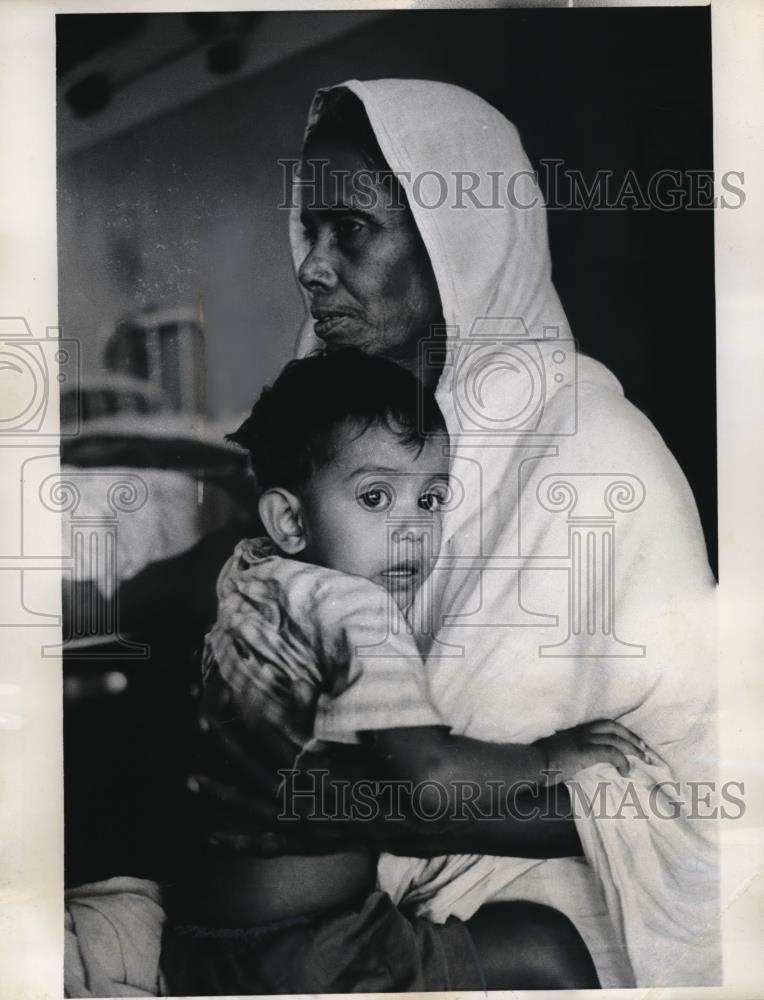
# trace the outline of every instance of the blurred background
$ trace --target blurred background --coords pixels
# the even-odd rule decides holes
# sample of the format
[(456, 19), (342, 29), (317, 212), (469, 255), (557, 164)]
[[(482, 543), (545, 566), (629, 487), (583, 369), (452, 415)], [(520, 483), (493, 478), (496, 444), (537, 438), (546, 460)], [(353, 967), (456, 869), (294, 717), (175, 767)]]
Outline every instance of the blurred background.
[[(83, 376), (78, 392), (62, 392), (62, 469), (78, 482), (90, 521), (101, 519), (99, 548), (75, 536), (65, 518), (65, 543), (78, 567), (65, 577), (65, 735), (67, 880), (70, 884), (124, 873), (161, 877), (183, 816), (183, 781), (192, 747), (193, 690), (199, 644), (215, 611), (215, 577), (237, 539), (254, 530), (252, 484), (242, 457), (222, 441), (292, 354), (303, 307), (291, 266), (280, 159), (297, 157), (312, 92), (348, 78), (421, 77), (457, 83), (482, 95), (516, 124), (533, 164), (556, 158), (591, 183), (601, 169), (622, 180), (630, 169), (643, 187), (657, 170), (709, 171), (713, 168), (709, 8), (633, 8), (155, 14), (61, 15), (57, 17), (59, 315), (64, 337), (79, 340)], [(555, 282), (581, 349), (611, 367), (631, 400), (651, 418), (685, 471), (698, 501), (712, 564), (716, 568), (715, 380), (713, 218), (711, 210), (554, 210), (562, 193), (545, 184)], [(104, 478), (138, 475), (146, 487), (146, 502), (115, 520)]]

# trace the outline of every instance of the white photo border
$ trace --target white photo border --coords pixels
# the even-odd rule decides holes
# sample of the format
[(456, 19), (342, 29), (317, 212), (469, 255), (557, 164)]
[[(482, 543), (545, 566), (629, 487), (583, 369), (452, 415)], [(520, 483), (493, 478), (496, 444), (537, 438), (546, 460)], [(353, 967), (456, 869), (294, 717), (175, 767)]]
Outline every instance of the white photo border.
[[(764, 997), (764, 885), (760, 876), (764, 862), (764, 800), (761, 774), (764, 751), (764, 673), (759, 665), (764, 651), (764, 528), (764, 434), (764, 337), (761, 330), (764, 313), (764, 133), (761, 127), (764, 86), (764, 4), (759, 0), (712, 0), (714, 166), (717, 177), (727, 170), (744, 170), (747, 201), (738, 211), (715, 213), (716, 270), (719, 548), (719, 629), (722, 754), (720, 780), (745, 781), (747, 811), (744, 819), (723, 828), (722, 880), (725, 987), (702, 990), (708, 996)], [(63, 996), (63, 839), (62, 684), (60, 660), (40, 657), (40, 646), (50, 642), (50, 628), (1, 629), (0, 635), (0, 998), (50, 1000)], [(4, 0), (0, 8), (0, 206), (0, 316), (25, 316), (36, 338), (57, 326), (55, 14), (209, 10), (211, 1)], [(685, 0), (678, 3), (583, 0), (551, 0), (537, 3), (391, 0), (384, 2), (270, 2), (229, 0), (218, 5), (225, 10), (404, 10), (412, 8), (698, 6)], [(29, 443), (0, 441), (1, 552), (9, 552), (20, 508), (21, 457), (39, 453), (40, 440)], [(640, 996), (698, 996), (698, 989), (640, 990)], [(56, 439), (58, 406), (51, 404), (41, 436)], [(47, 552), (60, 555), (60, 540), (48, 525)], [(49, 607), (60, 602), (59, 587), (51, 586)], [(51, 384), (52, 404), (59, 388)]]

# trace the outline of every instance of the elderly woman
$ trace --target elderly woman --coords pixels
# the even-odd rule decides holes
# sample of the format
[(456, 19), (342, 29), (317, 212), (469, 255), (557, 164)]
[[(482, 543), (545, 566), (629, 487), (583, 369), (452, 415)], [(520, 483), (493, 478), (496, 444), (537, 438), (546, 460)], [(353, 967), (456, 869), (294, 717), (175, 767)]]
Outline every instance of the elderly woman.
[[(714, 777), (712, 661), (708, 633), (714, 584), (692, 495), (677, 465), (648, 421), (626, 401), (616, 380), (603, 366), (577, 353), (552, 282), (543, 203), (514, 127), (477, 96), (446, 84), (390, 80), (347, 84), (317, 94), (310, 113), (292, 220), (294, 260), (310, 313), (299, 348), (354, 346), (392, 358), (434, 389), (448, 425), (453, 493), (444, 524), (444, 541), (430, 586), (420, 592), (411, 617), (426, 660), (433, 703), (453, 734), (485, 741), (527, 743), (596, 719), (615, 717), (642, 735), (663, 759), (635, 763), (628, 778), (606, 764), (588, 767), (569, 788), (578, 840), (570, 820), (530, 814), (527, 821), (456, 823), (428, 845), (416, 823), (310, 826), (315, 852), (346, 834), (388, 847), (378, 869), (379, 886), (409, 915), (420, 957), (437, 946), (420, 918), (453, 929), (453, 918), (471, 922), (485, 968), (495, 954), (522, 956), (530, 945), (516, 937), (521, 918), (485, 924), (486, 903), (541, 902), (567, 914), (585, 938), (604, 986), (711, 984), (718, 981), (717, 872), (713, 833), (696, 788)], [(344, 989), (384, 988), (383, 980), (363, 978), (372, 952), (403, 948), (399, 918), (386, 916), (384, 923), (353, 930), (352, 939), (330, 935), (324, 947), (358, 974)], [(235, 793), (217, 785), (217, 795), (240, 806), (250, 795), (262, 813), (263, 769), (249, 766), (254, 785), (246, 786), (248, 752), (227, 731), (225, 753), (239, 759), (243, 781)], [(299, 875), (301, 861), (283, 859), (284, 894), (303, 903), (312, 886)], [(323, 867), (339, 896), (357, 857)], [(492, 970), (489, 985), (514, 985), (510, 966)], [(253, 881), (251, 924), (277, 918), (257, 911), (258, 887)], [(386, 988), (436, 988), (422, 975), (408, 987), (393, 980)], [(329, 760), (334, 775), (352, 774), (346, 760)], [(230, 885), (240, 890), (241, 866), (231, 862)], [(215, 891), (225, 911), (225, 868)]]
[(572, 917), (592, 950), (604, 986), (719, 983), (718, 875), (712, 805), (698, 806), (698, 783), (708, 789), (715, 778), (715, 714), (712, 632), (714, 583), (692, 494), (679, 467), (648, 420), (625, 399), (618, 381), (601, 365), (575, 351), (565, 315), (552, 283), (544, 205), (514, 126), (480, 98), (457, 87), (425, 81), (354, 81), (317, 94), (311, 109), (291, 231), (294, 259), (310, 313), (300, 347), (354, 345), (387, 355), (434, 386), (451, 435), (451, 469), (456, 491), (445, 521), (441, 557), (415, 616), (426, 653), (433, 701), (453, 732), (485, 740), (528, 742), (595, 718), (615, 717), (642, 735), (665, 759), (653, 766), (639, 765), (626, 780), (610, 766), (589, 768), (572, 791), (583, 807), (576, 821), (587, 859), (534, 860), (464, 855), (422, 861), (383, 857), (378, 878), (395, 899), (438, 923), (453, 915), (466, 919), (488, 900), (528, 898), (550, 903)]
[[(260, 953), (262, 967), (293, 993), (302, 939), (318, 954), (324, 972), (301, 989), (386, 989), (585, 984), (592, 979), (559, 961), (561, 948), (578, 949), (570, 924), (551, 916), (557, 909), (570, 918), (590, 948), (602, 986), (711, 985), (719, 982), (718, 882), (711, 794), (716, 765), (712, 635), (714, 587), (693, 498), (682, 473), (649, 421), (625, 400), (617, 380), (599, 364), (577, 353), (552, 282), (544, 206), (515, 128), (480, 98), (456, 87), (424, 81), (348, 82), (317, 94), (311, 109), (292, 219), (293, 258), (309, 309), (299, 348), (353, 346), (392, 358), (434, 388), (449, 429), (452, 491), (439, 562), (411, 617), (427, 662), (432, 702), (455, 736), (526, 744), (600, 717), (616, 718), (645, 738), (664, 760), (634, 763), (627, 779), (607, 764), (590, 767), (549, 803), (517, 796), (512, 816), (503, 802), (488, 819), (468, 809), (434, 836), (411, 816), (395, 822), (305, 824), (313, 855), (272, 857), (273, 894), (291, 913), (254, 913), (254, 936), (236, 930), (227, 942), (232, 964), (227, 979), (203, 992), (251, 992), (258, 983), (239, 966), (242, 951)], [(106, 995), (132, 985), (146, 994), (155, 988), (160, 911), (156, 886), (134, 880), (82, 889), (83, 931), (71, 900), (66, 948), (68, 995)], [(229, 726), (220, 736), (228, 764), (238, 763), (237, 787), (207, 781), (210, 797), (242, 820), (242, 832), (226, 845), (247, 852), (249, 816), (274, 822), (273, 775), (264, 774), (246, 738)], [(301, 913), (315, 891), (335, 893), (335, 915), (316, 938)], [(468, 921), (481, 952), (485, 983), (447, 975), (471, 962), (459, 923)], [(300, 759), (344, 778), (366, 773), (337, 752)], [(257, 879), (247, 895), (233, 849), (227, 883), (256, 908), (270, 897)], [(376, 871), (380, 892), (369, 894), (369, 867), (361, 843), (388, 849)], [(93, 943), (92, 913), (106, 912), (111, 944)], [(222, 908), (228, 891), (224, 869), (216, 887)], [(184, 954), (203, 951), (210, 941), (198, 936)]]

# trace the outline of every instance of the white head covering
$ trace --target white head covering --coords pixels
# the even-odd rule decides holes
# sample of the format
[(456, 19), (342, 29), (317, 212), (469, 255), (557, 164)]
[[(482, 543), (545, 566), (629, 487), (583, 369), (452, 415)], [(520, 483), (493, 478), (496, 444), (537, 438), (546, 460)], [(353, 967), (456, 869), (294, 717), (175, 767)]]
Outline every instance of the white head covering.
[[(438, 81), (395, 80), (349, 81), (339, 85), (355, 94), (362, 102), (387, 164), (397, 174), (431, 261), (440, 294), (450, 343), (475, 335), (516, 339), (545, 339), (554, 336), (566, 341), (570, 336), (567, 319), (552, 282), (544, 201), (515, 127), (486, 101), (462, 88)], [(289, 228), (296, 268), (310, 250), (299, 220), (299, 209), (293, 208)], [(445, 379), (437, 396), (451, 433), (456, 432), (454, 386)], [(309, 113), (308, 130), (319, 119), (326, 95), (336, 87), (317, 91)], [(299, 339), (298, 355), (317, 345), (308, 317)], [(522, 410), (524, 399), (515, 404), (504, 399), (499, 407), (508, 417)], [(564, 370), (564, 383), (570, 379), (570, 364)], [(527, 385), (518, 384), (518, 393), (527, 394)]]

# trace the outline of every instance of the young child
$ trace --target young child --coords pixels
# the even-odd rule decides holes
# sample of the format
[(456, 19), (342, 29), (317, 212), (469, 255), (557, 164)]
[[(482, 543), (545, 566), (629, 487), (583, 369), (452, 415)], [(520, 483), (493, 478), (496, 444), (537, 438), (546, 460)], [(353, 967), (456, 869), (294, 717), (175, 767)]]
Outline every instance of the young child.
[[(462, 782), (546, 782), (548, 769), (561, 780), (602, 759), (628, 771), (627, 753), (646, 757), (645, 744), (623, 727), (607, 720), (561, 733), (531, 746), (487, 744), (450, 734), (429, 702), (425, 670), (404, 614), (431, 570), (439, 548), (442, 511), (450, 499), (446, 427), (433, 395), (396, 363), (349, 349), (290, 363), (231, 439), (249, 450), (261, 493), (258, 510), (268, 537), (241, 542), (219, 576), (217, 622), (207, 638), (203, 666), (203, 711), (218, 733), (221, 767), (241, 754), (237, 740), (226, 741), (227, 727), (246, 731), (249, 776), (265, 799), (279, 790), (274, 776), (292, 771), (313, 747), (343, 744), (356, 748), (362, 771), (415, 788), (425, 782), (450, 794)], [(363, 830), (353, 843), (343, 823), (337, 849), (316, 855), (298, 832), (286, 817), (277, 832), (253, 818), (248, 854), (226, 847), (225, 817), (216, 816), (219, 846), (200, 849), (184, 878), (164, 944), (163, 965), (172, 994), (298, 993), (597, 986), (592, 962), (575, 929), (560, 913), (528, 902), (486, 906), (466, 924), (453, 918), (440, 927), (399, 912), (384, 893), (374, 891), (374, 853), (363, 845)], [(427, 821), (408, 825), (426, 853)]]

